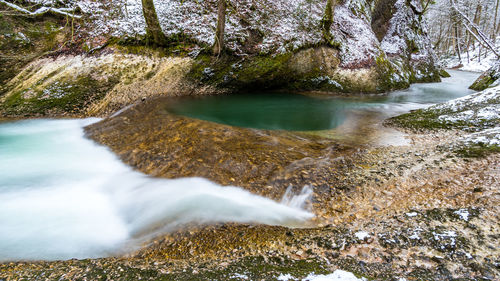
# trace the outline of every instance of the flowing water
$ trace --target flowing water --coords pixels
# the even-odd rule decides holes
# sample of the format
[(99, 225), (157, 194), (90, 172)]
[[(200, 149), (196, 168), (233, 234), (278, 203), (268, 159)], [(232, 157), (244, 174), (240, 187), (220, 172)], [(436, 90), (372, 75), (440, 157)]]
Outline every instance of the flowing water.
[(480, 74), (450, 70), (452, 78), (444, 78), (442, 83), (433, 83), (413, 84), (408, 90), (396, 91), (384, 96), (378, 96), (351, 98), (320, 96), (315, 97), (284, 93), (246, 93), (248, 94), (181, 98), (167, 105), (167, 110), (175, 114), (183, 115), (204, 120), (236, 126), (264, 129), (279, 129), (297, 131), (308, 131), (332, 129), (342, 125), (355, 112), (364, 112), (377, 113), (379, 118), (384, 118), (400, 113), (453, 99), (473, 93), (468, 87)]
[[(4, 123), (0, 123), (0, 261), (34, 259), (44, 260), (78, 258), (103, 257), (136, 246), (155, 235), (174, 229), (186, 223), (235, 222), (250, 222), (280, 225), (299, 226), (313, 216), (306, 208), (312, 191), (306, 187), (300, 194), (286, 193), (282, 201), (278, 202), (255, 195), (236, 187), (224, 187), (200, 178), (188, 178), (172, 180), (152, 178), (133, 170), (120, 162), (118, 158), (107, 149), (85, 138), (82, 128), (98, 119), (79, 120), (28, 120)], [(348, 120), (349, 112), (358, 110), (375, 112), (379, 116), (387, 116), (472, 93), (466, 88), (477, 75), (468, 73), (452, 72), (454, 76), (438, 84), (418, 84), (405, 91), (395, 92), (387, 96), (364, 99), (317, 98), (293, 95), (264, 95), (215, 97), (180, 100), (172, 110), (178, 113), (218, 122), (241, 126), (263, 128), (297, 130), (316, 130), (335, 127)]]
[(235, 187), (223, 187), (201, 178), (188, 178), (172, 180), (151, 178), (133, 170), (120, 162), (110, 151), (83, 137), (83, 127), (97, 119), (81, 120), (29, 120), (0, 124), (0, 260), (39, 259), (56, 259), (102, 257), (128, 246), (132, 247), (160, 232), (171, 230), (182, 224), (193, 222), (253, 222), (277, 225), (298, 225), (311, 218), (312, 214), (303, 208), (311, 192), (307, 189), (297, 196), (287, 195), (282, 204)]

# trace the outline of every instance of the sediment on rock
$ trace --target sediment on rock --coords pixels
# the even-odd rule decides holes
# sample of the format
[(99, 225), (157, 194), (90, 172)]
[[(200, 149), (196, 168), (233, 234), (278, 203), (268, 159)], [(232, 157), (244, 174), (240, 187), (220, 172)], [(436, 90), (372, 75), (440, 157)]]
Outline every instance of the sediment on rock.
[(156, 96), (169, 96), (198, 94), (206, 92), (214, 93), (207, 87), (196, 87), (188, 82), (183, 78), (193, 62), (189, 58), (134, 55), (111, 49), (106, 52), (97, 56), (87, 55), (65, 55), (54, 58), (45, 58), (34, 61), (27, 66), (15, 77), (5, 84), (9, 90), (0, 100), (0, 109), (5, 116), (104, 116), (114, 112), (121, 108), (143, 99)]

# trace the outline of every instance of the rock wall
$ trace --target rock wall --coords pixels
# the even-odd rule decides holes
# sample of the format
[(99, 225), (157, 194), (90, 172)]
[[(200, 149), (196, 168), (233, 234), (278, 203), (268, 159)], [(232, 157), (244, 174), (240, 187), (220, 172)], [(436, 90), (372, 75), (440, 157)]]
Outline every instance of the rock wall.
[[(410, 83), (440, 81), (439, 73), (435, 63), (436, 59), (427, 34), (425, 23), (422, 17), (422, 8), (419, 1), (393, 0), (367, 1), (360, 0), (348, 0), (335, 7), (333, 24), (330, 31), (337, 46), (329, 46), (323, 41), (319, 26), (308, 25), (307, 31), (298, 27), (294, 30), (286, 19), (293, 21), (297, 19), (293, 15), (278, 22), (268, 23), (274, 26), (272, 33), (266, 31), (269, 26), (256, 23), (250, 32), (239, 34), (243, 37), (235, 41), (232, 28), (228, 30), (229, 50), (236, 54), (229, 64), (239, 66), (228, 68), (228, 61), (215, 61), (202, 58), (197, 60), (198, 72), (193, 74), (202, 83), (234, 90), (258, 88), (288, 88), (301, 91), (315, 90), (339, 93), (375, 93), (408, 87)], [(321, 18), (321, 9), (327, 1), (310, 1), (311, 4), (304, 15), (304, 22), (308, 23)], [(275, 36), (273, 32), (279, 29), (286, 25), (288, 38)], [(277, 5), (278, 11), (272, 11), (265, 7), (260, 7), (272, 17), (281, 13)], [(238, 20), (253, 21), (257, 14), (245, 15)], [(252, 40), (254, 33), (262, 34), (261, 41)], [(292, 1), (291, 6), (301, 7), (301, 1)], [(255, 80), (248, 79), (248, 73), (253, 73)], [(279, 67), (273, 67), (279, 62)]]
[(64, 22), (59, 18), (48, 15), (37, 20), (18, 16), (13, 16), (8, 13), (3, 11), (4, 7), (0, 5), (1, 12), (0, 15), (0, 97), (5, 91), (4, 86), (7, 81), (12, 78), (27, 64), (31, 61), (54, 50), (56, 46), (62, 43), (67, 39), (68, 33), (68, 27), (64, 28)]
[[(161, 95), (184, 95), (193, 94), (194, 89), (183, 80), (193, 61), (188, 58), (183, 58), (152, 56), (148, 57), (137, 55), (121, 53), (117, 50), (113, 53), (101, 54), (97, 56), (83, 55), (66, 55), (55, 58), (45, 58), (34, 61), (28, 65), (14, 78), (4, 86), (10, 90), (0, 100), (0, 108), (3, 116), (102, 116), (107, 115), (121, 108), (144, 98)], [(199, 87), (195, 92), (200, 93), (209, 89)]]

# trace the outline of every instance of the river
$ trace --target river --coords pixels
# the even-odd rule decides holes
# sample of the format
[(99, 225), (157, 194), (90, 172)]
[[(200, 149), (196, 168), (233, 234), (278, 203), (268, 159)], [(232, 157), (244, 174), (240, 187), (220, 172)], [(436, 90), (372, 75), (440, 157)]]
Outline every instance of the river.
[[(79, 258), (97, 258), (135, 249), (148, 239), (163, 232), (173, 230), (186, 223), (245, 222), (292, 226), (301, 226), (313, 216), (308, 207), (311, 190), (305, 188), (300, 195), (287, 194), (281, 203), (255, 195), (236, 187), (224, 187), (201, 178), (187, 178), (171, 180), (153, 178), (133, 170), (124, 164), (106, 148), (86, 139), (82, 128), (100, 120), (95, 118), (90, 119), (56, 120), (39, 119), (0, 123), (0, 261), (21, 260), (49, 260)], [(436, 84), (414, 84), (407, 90), (394, 92), (386, 96), (374, 96), (366, 98), (343, 98), (296, 96), (282, 94), (274, 95), (269, 94), (215, 97), (179, 100), (177, 110), (170, 108), (175, 113), (228, 124), (256, 128), (296, 130), (322, 130), (342, 127), (354, 112), (375, 112), (377, 120), (472, 93), (467, 87), (478, 75), (471, 73), (451, 71), (452, 77)]]

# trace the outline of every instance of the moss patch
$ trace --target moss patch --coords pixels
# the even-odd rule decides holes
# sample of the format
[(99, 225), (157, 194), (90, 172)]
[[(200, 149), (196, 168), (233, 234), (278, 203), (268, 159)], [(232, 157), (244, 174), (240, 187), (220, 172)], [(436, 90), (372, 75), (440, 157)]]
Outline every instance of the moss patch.
[(470, 89), (480, 91), (485, 89), (488, 88), (489, 85), (493, 84), (497, 79), (489, 75), (483, 75), (480, 77), (469, 87)]
[(499, 62), (493, 66), (481, 75), (469, 88), (473, 90), (481, 91), (484, 90), (494, 83), (498, 80), (500, 79), (500, 62)]
[(205, 54), (200, 54), (197, 59), (191, 70), (188, 74), (188, 78), (192, 79), (198, 83), (207, 84), (220, 88), (227, 88), (233, 91), (237, 91), (257, 89), (268, 89), (281, 87), (285, 87), (287, 83), (294, 79), (294, 75), (287, 67), (287, 63), (291, 56), (291, 54), (273, 56), (255, 56), (243, 60), (237, 57), (225, 54), (218, 58)]
[(243, 276), (248, 280), (276, 280), (281, 274), (285, 275), (289, 274), (295, 278), (301, 279), (312, 273), (319, 274), (328, 274), (329, 272), (326, 268), (326, 263), (314, 259), (302, 260), (293, 260), (285, 258), (275, 257), (267, 259), (261, 256), (255, 256), (253, 257), (247, 257), (235, 262), (224, 268), (219, 269), (202, 271), (198, 273), (189, 272), (172, 274), (171, 277), (176, 280), (243, 280)]
[(84, 113), (90, 104), (97, 100), (102, 98), (105, 94), (116, 82), (112, 80), (105, 82), (100, 82), (87, 76), (83, 76), (73, 81), (57, 82), (51, 84), (43, 90), (37, 90), (27, 89), (9, 95), (0, 106), (0, 110), (7, 116), (18, 116), (75, 115)]
[[(500, 103), (499, 97), (493, 97), (479, 103), (467, 102), (462, 102), (458, 105), (454, 106), (440, 107), (442, 108), (431, 107), (427, 109), (421, 109), (412, 111), (408, 113), (391, 118), (386, 120), (385, 124), (409, 129), (414, 131), (443, 129), (457, 129), (467, 131), (477, 131), (497, 126), (500, 121), (500, 117), (496, 118), (490, 118), (486, 119), (478, 115), (479, 111), (490, 106), (494, 106)], [(454, 118), (441, 118), (449, 116)]]
[(5, 87), (6, 81), (12, 78), (28, 63), (32, 60), (48, 52), (54, 50), (67, 39), (69, 27), (64, 28), (66, 20), (48, 15), (41, 17), (34, 18), (18, 16), (11, 16), (0, 14), (0, 96), (8, 91)]
[[(454, 124), (450, 122), (445, 122), (438, 119), (440, 112), (430, 110), (420, 109), (414, 111), (391, 118), (386, 121), (385, 124), (410, 129), (415, 131), (419, 131), (423, 129), (449, 129), (456, 128), (458, 124)], [(465, 127), (465, 123), (461, 123), (461, 127)]]
[(467, 144), (459, 147), (455, 149), (455, 153), (460, 156), (462, 157), (475, 158), (479, 158), (488, 156), (489, 154), (496, 153), (500, 153), (500, 146), (498, 145), (489, 145), (481, 143), (476, 143), (478, 144)]
[(452, 76), (447, 72), (447, 71), (443, 69), (439, 69), (439, 75), (444, 78), (448, 78)]

